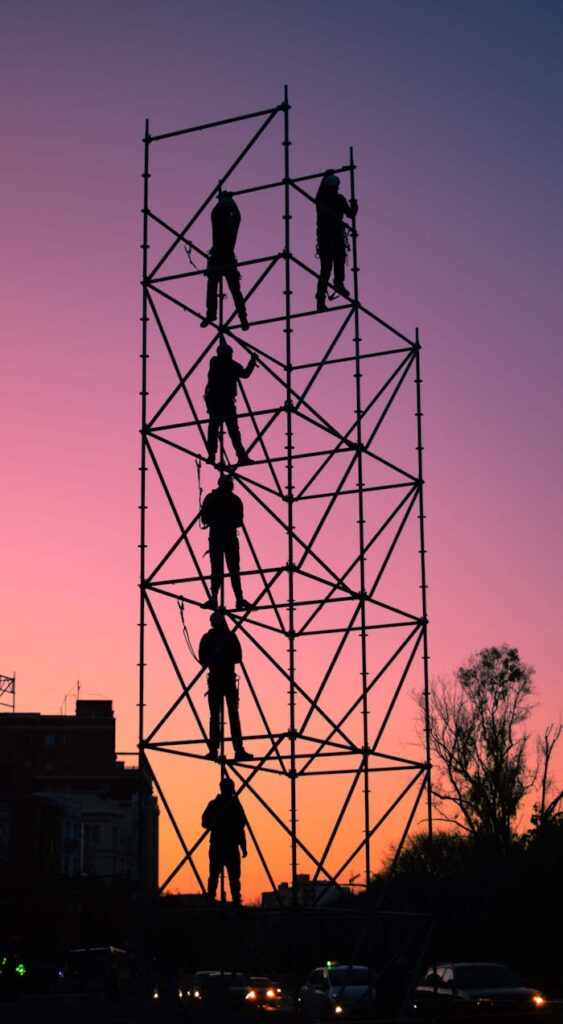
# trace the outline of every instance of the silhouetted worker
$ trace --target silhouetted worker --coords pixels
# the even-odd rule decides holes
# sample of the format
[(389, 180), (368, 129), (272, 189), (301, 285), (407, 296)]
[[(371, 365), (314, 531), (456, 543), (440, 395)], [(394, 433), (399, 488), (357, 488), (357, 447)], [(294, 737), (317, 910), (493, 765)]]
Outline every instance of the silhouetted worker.
[(346, 241), (346, 229), (342, 219), (344, 215), (350, 218), (356, 216), (358, 207), (355, 199), (349, 203), (339, 192), (340, 180), (333, 170), (327, 170), (322, 179), (315, 198), (317, 213), (317, 247), (321, 265), (316, 297), (317, 301), (317, 311), (326, 311), (326, 292), (331, 272), (334, 267), (334, 289), (348, 299), (350, 294), (344, 283), (345, 263), (347, 246)]
[(239, 380), (250, 376), (256, 366), (257, 358), (253, 353), (246, 367), (234, 360), (232, 348), (221, 339), (216, 355), (210, 359), (208, 378), (204, 396), (209, 418), (207, 446), (208, 452), (207, 462), (214, 463), (216, 455), (220, 428), (222, 422), (228, 431), (240, 465), (248, 465), (253, 461), (247, 454), (242, 443), (237, 417), (236, 404), (237, 385)]
[(226, 560), (236, 601), (236, 609), (241, 610), (249, 609), (251, 605), (243, 597), (240, 578), (240, 556), (237, 529), (243, 525), (243, 504), (239, 497), (233, 494), (233, 482), (230, 476), (222, 476), (219, 480), (218, 487), (205, 496), (200, 513), (202, 524), (209, 529), (209, 549), (211, 565), (211, 597), (201, 607), (217, 609), (217, 600), (224, 578), (224, 560)]
[(211, 213), (212, 229), (212, 245), (209, 255), (206, 272), (207, 280), (206, 315), (200, 326), (205, 327), (217, 318), (217, 295), (222, 276), (225, 278), (230, 289), (242, 329), (247, 331), (248, 323), (245, 305), (240, 286), (240, 276), (234, 251), (241, 217), (240, 212), (230, 192), (223, 191), (219, 195), (218, 200)]
[(240, 904), (241, 898), (240, 875), (241, 866), (239, 847), (243, 857), (247, 855), (245, 831), (247, 820), (239, 800), (235, 793), (234, 782), (226, 776), (220, 781), (220, 794), (208, 803), (202, 817), (202, 826), (210, 831), (208, 896), (214, 901), (221, 869), (227, 868), (232, 901), (236, 904)]
[(229, 716), (230, 730), (236, 760), (247, 760), (252, 757), (243, 746), (238, 706), (239, 700), (237, 688), (236, 667), (242, 660), (242, 653), (240, 643), (236, 634), (230, 631), (223, 612), (217, 609), (210, 617), (211, 629), (203, 635), (200, 641), (198, 655), (200, 663), (208, 669), (208, 696), (210, 716), (209, 735), (209, 756), (213, 759), (217, 758), (221, 740), (220, 718), (224, 699), (226, 702)]

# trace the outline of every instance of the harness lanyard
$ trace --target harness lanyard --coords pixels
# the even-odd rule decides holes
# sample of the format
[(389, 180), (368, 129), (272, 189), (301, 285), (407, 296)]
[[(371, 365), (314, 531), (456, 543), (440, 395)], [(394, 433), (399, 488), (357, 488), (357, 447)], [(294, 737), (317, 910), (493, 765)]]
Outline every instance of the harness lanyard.
[(191, 242), (188, 239), (184, 244), (184, 250), (188, 258), (190, 263), (196, 270), (199, 269), (196, 263), (193, 262), (192, 255), (193, 247)]
[(351, 250), (350, 239), (352, 232), (352, 227), (348, 225), (343, 223), (344, 235), (345, 257), (345, 264), (348, 265), (349, 254)]
[(200, 662), (192, 645), (191, 641), (185, 621), (184, 612), (184, 603), (182, 599), (177, 601), (182, 623), (182, 632), (190, 653), (196, 662)]
[(200, 529), (207, 529), (203, 524), (201, 517), (202, 503), (201, 469), (201, 457), (197, 456), (195, 461), (196, 465), (197, 478), (198, 492), (199, 510), (200, 514), (198, 520)]

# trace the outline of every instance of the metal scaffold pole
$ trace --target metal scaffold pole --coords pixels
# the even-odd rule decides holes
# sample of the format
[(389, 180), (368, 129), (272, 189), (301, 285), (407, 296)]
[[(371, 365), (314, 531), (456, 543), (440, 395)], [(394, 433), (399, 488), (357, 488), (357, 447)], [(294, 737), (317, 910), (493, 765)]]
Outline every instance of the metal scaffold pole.
[(146, 770), (144, 743), (145, 732), (144, 723), (145, 693), (145, 647), (146, 615), (145, 606), (146, 554), (146, 521), (147, 503), (146, 480), (147, 469), (146, 450), (147, 415), (147, 379), (149, 302), (146, 284), (147, 280), (149, 247), (148, 238), (149, 194), (149, 149), (151, 141), (148, 118), (145, 123), (144, 145), (143, 190), (142, 281), (142, 305), (141, 392), (141, 423), (140, 480), (140, 515), (139, 566), (140, 579), (139, 588), (139, 687), (138, 710), (139, 738), (139, 793), (138, 866), (139, 884), (141, 899), (147, 888), (146, 837), (145, 828)]
[(294, 526), (293, 503), (294, 496), (293, 477), (292, 365), (291, 266), (290, 160), (289, 111), (287, 85), (284, 92), (284, 228), (285, 361), (286, 367), (286, 423), (287, 477), (286, 490), (287, 512), (287, 530), (288, 628), (289, 719), (291, 799), (291, 871), (293, 898), (295, 903), (297, 892), (297, 811), (295, 691), (295, 631), (294, 608)]
[(430, 693), (428, 639), (427, 585), (426, 562), (423, 465), (422, 420), (422, 406), (419, 328), (416, 328), (416, 373), (415, 377), (416, 391), (417, 445), (419, 486), (418, 491), (418, 514), (419, 522), (421, 594), (421, 614), (423, 626), (422, 647), (424, 708), (425, 720), (424, 724), (427, 771), (426, 787), (427, 803), (427, 817), (429, 841), (432, 843), (433, 832), (432, 811), (431, 760), (430, 731)]
[[(362, 372), (357, 249), (356, 217), (354, 213), (352, 220), (351, 240), (354, 306), (353, 305), (356, 400), (356, 422), (358, 519), (359, 583), (361, 665), (362, 695), (362, 716), (364, 808), (365, 860), (365, 885), (369, 885), (371, 874), (370, 845), (370, 814), (369, 737), (368, 670), (366, 616), (365, 529), (362, 421)], [(352, 204), (356, 202), (354, 153), (351, 147), (349, 156), (351, 197)]]

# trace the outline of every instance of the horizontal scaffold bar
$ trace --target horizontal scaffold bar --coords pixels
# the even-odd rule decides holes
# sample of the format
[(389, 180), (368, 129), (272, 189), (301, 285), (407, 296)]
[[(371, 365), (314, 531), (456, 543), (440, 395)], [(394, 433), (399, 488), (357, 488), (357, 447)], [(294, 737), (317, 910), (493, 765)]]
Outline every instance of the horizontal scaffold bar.
[(147, 141), (151, 142), (161, 141), (165, 139), (182, 136), (209, 129), (219, 127), (260, 117), (265, 117), (280, 112), (285, 109), (285, 104), (281, 104), (275, 107), (249, 113), (206, 123), (184, 129), (149, 136)]

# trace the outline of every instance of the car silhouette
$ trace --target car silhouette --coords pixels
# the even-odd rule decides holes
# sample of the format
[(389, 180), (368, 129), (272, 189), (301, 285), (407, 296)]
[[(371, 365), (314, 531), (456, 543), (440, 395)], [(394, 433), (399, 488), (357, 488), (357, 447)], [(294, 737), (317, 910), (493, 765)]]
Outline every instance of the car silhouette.
[(282, 987), (278, 981), (263, 977), (250, 977), (250, 990), (245, 996), (245, 1002), (251, 1008), (261, 1009), (270, 1012), (290, 1012), (294, 1007), (289, 993)]
[(508, 1012), (541, 1010), (547, 1002), (537, 989), (525, 986), (505, 964), (490, 962), (439, 963), (428, 970), (414, 991), (411, 1009), (415, 1015), (422, 1017), (443, 1013), (448, 1015), (457, 1011), (470, 1012), (475, 1009), (484, 1012)]
[(343, 1020), (366, 1020), (374, 1017), (375, 995), (375, 979), (369, 967), (360, 965), (336, 965), (332, 964), (314, 970), (306, 983), (302, 987), (299, 994), (299, 1005), (305, 1017), (310, 1021), (338, 1019)]

